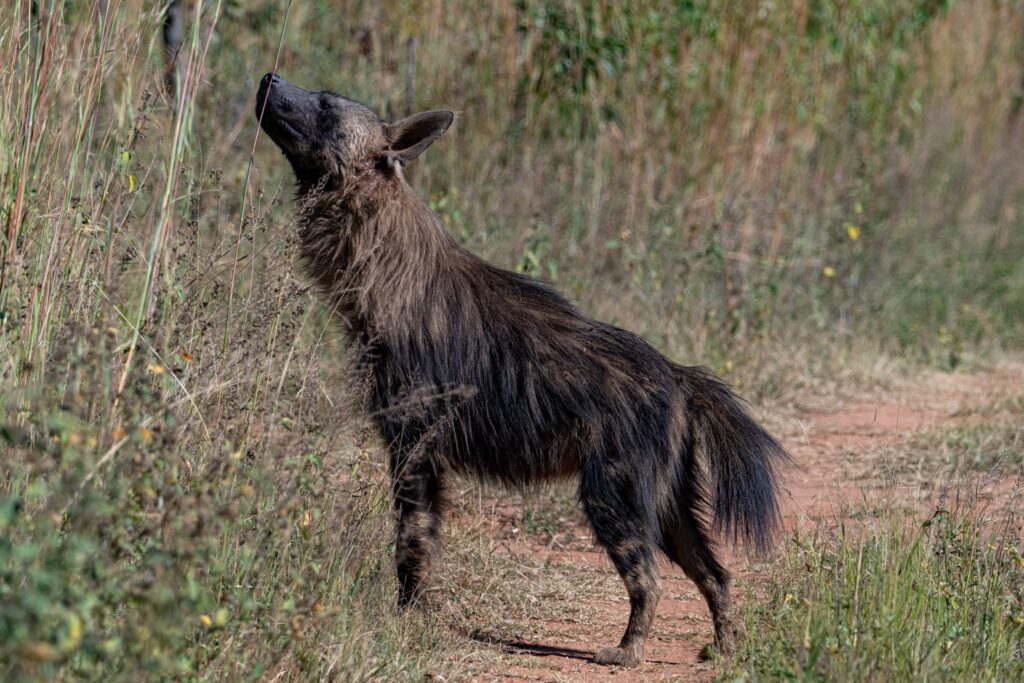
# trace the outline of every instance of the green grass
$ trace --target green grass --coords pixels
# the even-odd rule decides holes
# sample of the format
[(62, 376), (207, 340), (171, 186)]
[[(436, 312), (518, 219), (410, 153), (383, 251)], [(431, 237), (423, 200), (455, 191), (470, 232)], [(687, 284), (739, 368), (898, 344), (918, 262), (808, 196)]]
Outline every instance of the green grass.
[(735, 661), (721, 677), (724, 681), (740, 676), (748, 680), (823, 680), (846, 681), (947, 680), (997, 681), (1018, 680), (1024, 675), (1024, 562), (1019, 538), (1014, 533), (1015, 520), (985, 520), (974, 511), (938, 508), (923, 524), (889, 515), (854, 529), (850, 521), (791, 538), (763, 599), (753, 603), (745, 617), (746, 639)]
[[(293, 82), (359, 97), (386, 115), (446, 106), (461, 113), (452, 133), (411, 169), (411, 179), (462, 243), (499, 264), (550, 279), (591, 314), (637, 330), (680, 361), (712, 364), (754, 401), (800, 401), (872, 378), (873, 367), (963, 366), (1020, 347), (1024, 330), (1024, 179), (1020, 162), (1024, 16), (1011, 3), (861, 0), (832, 4), (522, 0), (514, 3), (217, 1), (188, 3), (176, 94), (163, 93), (159, 3), (111, 0), (102, 19), (93, 4), (66, 0), (15, 1), (0, 4), (0, 672), (10, 680), (309, 679), (343, 670), (354, 679), (392, 680), (467, 669), (448, 621), (395, 615), (382, 456), (350, 404), (343, 339), (302, 278), (296, 256), (290, 170), (273, 145), (257, 136), (252, 103), (259, 76), (276, 66)], [(477, 606), (508, 603), (497, 578), (516, 571), (483, 562), (477, 576), (452, 579), (480, 593)], [(1003, 433), (971, 435), (945, 448), (968, 459), (1020, 440)], [(547, 538), (568, 514), (560, 502), (556, 512), (528, 506), (521, 527)], [(481, 530), (457, 527), (452, 556), (472, 559)], [(405, 81), (414, 52), (416, 82)]]

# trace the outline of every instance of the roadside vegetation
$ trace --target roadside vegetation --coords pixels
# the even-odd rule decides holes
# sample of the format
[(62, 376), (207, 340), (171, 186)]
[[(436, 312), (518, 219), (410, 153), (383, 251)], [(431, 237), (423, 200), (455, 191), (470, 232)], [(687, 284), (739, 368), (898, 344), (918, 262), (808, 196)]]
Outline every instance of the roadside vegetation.
[(1021, 556), (1019, 511), (1010, 519), (985, 519), (972, 507), (950, 509), (940, 506), (924, 522), (910, 522), (905, 514), (884, 514), (865, 527), (840, 520), (789, 539), (764, 599), (750, 603), (745, 625), (759, 636), (745, 639), (737, 660), (739, 672), (731, 670), (722, 680), (809, 680), (852, 681), (893, 680), (1019, 680), (1024, 674), (1024, 561)]
[(749, 635), (734, 660), (720, 662), (718, 680), (825, 680), (848, 681), (895, 680), (1018, 680), (1024, 672), (1024, 517), (1021, 512), (1024, 447), (1020, 426), (1024, 418), (1019, 394), (961, 411), (955, 426), (912, 432), (876, 447), (843, 455), (856, 462), (858, 493), (830, 514), (808, 520), (790, 534), (763, 582), (755, 582), (754, 597), (746, 602), (744, 629)]
[[(680, 361), (710, 365), (761, 407), (810, 402), (877, 382), (881, 373), (981, 368), (1024, 347), (1024, 12), (1017, 1), (643, 2), (520, 0), (512, 3), (223, 0), (183, 3), (186, 28), (173, 93), (165, 91), (159, 2), (92, 2), (11, 0), (0, 12), (0, 680), (397, 680), (480, 671), (466, 616), (516, 608), (529, 592), (523, 578), (562, 581), (507, 566), (489, 555), (483, 498), (464, 500), (448, 544), (454, 584), (431, 615), (395, 616), (387, 490), (379, 448), (348, 396), (344, 340), (307, 285), (296, 260), (290, 169), (257, 128), (253, 113), (257, 80), (274, 67), (294, 83), (353, 96), (390, 117), (442, 106), (460, 112), (451, 134), (410, 169), (411, 181), (464, 245), (499, 264), (550, 280), (591, 314), (635, 330)], [(748, 609), (748, 639), (738, 658), (719, 667), (757, 679), (1021, 678), (1021, 534), (1009, 518), (964, 502), (916, 523), (891, 513), (855, 530), (833, 523), (789, 539)], [(1020, 471), (1021, 439), (1019, 398), (943, 435), (924, 435), (904, 449), (907, 467), (938, 489), (967, 471)], [(519, 529), (544, 539), (567, 513), (561, 492), (557, 509), (528, 507)]]

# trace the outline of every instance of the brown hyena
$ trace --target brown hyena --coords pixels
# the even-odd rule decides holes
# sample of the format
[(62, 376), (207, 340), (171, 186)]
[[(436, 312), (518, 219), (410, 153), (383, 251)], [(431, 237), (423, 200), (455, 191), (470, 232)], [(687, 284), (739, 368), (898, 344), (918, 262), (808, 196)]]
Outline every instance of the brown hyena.
[(625, 583), (632, 611), (620, 645), (597, 651), (595, 662), (632, 666), (641, 662), (661, 591), (655, 556), (659, 550), (680, 566), (702, 591), (713, 617), (715, 646), (729, 652), (734, 642), (729, 613), (729, 573), (715, 555), (712, 531), (744, 539), (763, 552), (779, 524), (775, 468), (788, 458), (780, 445), (750, 417), (731, 390), (704, 368), (678, 366), (631, 332), (588, 318), (546, 284), (491, 265), (462, 248), (403, 179), (403, 168), (449, 129), (454, 114), (436, 110), (387, 124), (363, 104), (331, 92), (309, 92), (268, 73), (259, 84), (256, 111), (262, 127), (290, 160), (298, 182), (302, 252), (309, 272), (359, 351), (369, 386), (368, 409), (388, 447), (397, 525), (396, 554), (400, 606), (414, 602), (438, 547), (446, 481), (456, 472), (518, 488), (551, 478), (574, 477), (586, 519)]

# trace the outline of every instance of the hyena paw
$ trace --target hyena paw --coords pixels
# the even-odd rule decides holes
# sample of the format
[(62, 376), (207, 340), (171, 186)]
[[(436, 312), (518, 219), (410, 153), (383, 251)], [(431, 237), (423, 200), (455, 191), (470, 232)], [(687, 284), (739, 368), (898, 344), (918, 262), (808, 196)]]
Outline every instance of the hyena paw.
[(598, 664), (605, 665), (614, 665), (628, 667), (635, 667), (642, 663), (642, 657), (635, 653), (619, 647), (610, 647), (599, 650), (594, 656), (593, 661)]
[(713, 661), (721, 656), (719, 651), (714, 643), (706, 643), (701, 649), (698, 655), (698, 661)]
[(719, 655), (727, 657), (733, 655), (736, 649), (736, 642), (738, 635), (737, 628), (730, 622), (728, 622), (716, 632), (713, 645)]
[(438, 607), (438, 601), (440, 592), (438, 587), (429, 583), (422, 583), (408, 590), (399, 590), (397, 598), (397, 606), (399, 611), (404, 613), (422, 611), (430, 613)]
[(699, 654), (699, 660), (704, 661), (709, 661), (724, 657), (728, 657), (735, 653), (735, 640), (731, 637), (724, 637), (726, 638), (717, 639), (712, 643), (708, 643), (704, 645)]
[(412, 589), (400, 589), (397, 598), (397, 606), (400, 611), (407, 611), (413, 608), (418, 608), (423, 606), (423, 590), (418, 586)]

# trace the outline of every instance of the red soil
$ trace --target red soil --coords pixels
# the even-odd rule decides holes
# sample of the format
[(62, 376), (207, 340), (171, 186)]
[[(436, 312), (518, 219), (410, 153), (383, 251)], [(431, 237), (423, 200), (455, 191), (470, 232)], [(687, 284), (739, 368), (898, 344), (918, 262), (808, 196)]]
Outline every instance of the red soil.
[[(1024, 384), (1024, 366), (1014, 365), (975, 375), (936, 373), (840, 403), (836, 409), (796, 413), (781, 422), (780, 437), (799, 465), (784, 476), (784, 516), (787, 530), (813, 526), (818, 519), (833, 520), (843, 518), (845, 509), (863, 502), (886, 468), (876, 455), (880, 447), (918, 432), (938, 430), (970, 420), (970, 407), (989, 405), (1001, 398), (1019, 396)], [(589, 662), (595, 649), (617, 643), (628, 616), (628, 600), (618, 583), (614, 592), (597, 597), (597, 615), (589, 624), (539, 619), (518, 620), (515, 631), (529, 635), (515, 640), (493, 638), (486, 647), (506, 655), (493, 657), (495, 666), (477, 680), (510, 681), (712, 681), (715, 665), (698, 661), (701, 648), (711, 639), (712, 625), (704, 602), (693, 584), (673, 565), (662, 563), (664, 591), (644, 665), (632, 670), (602, 667)], [(503, 539), (504, 552), (540, 554), (552, 567), (586, 568), (615, 576), (603, 552), (591, 545), (589, 531), (579, 526), (570, 542), (539, 545), (536, 539), (510, 535), (510, 529), (494, 529)], [(732, 554), (728, 561), (734, 571), (737, 597), (742, 602), (744, 589), (764, 576), (764, 571), (742, 555)], [(929, 492), (922, 493), (921, 486), (892, 476), (885, 490), (908, 494), (907, 501), (931, 500)], [(510, 504), (507, 511), (498, 506), (499, 519), (514, 520), (517, 511)], [(996, 489), (1008, 490), (1007, 482), (994, 482)]]

